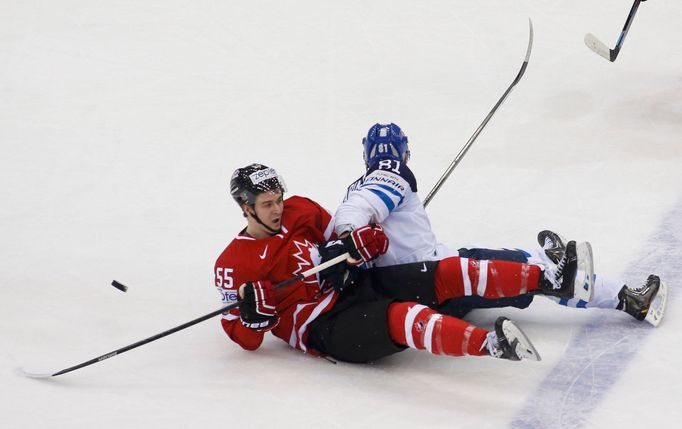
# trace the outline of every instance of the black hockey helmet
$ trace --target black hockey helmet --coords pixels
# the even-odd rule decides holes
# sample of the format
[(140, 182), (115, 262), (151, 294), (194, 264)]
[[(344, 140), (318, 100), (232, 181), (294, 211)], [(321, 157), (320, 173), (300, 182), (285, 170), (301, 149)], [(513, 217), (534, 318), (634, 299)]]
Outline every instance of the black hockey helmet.
[(257, 196), (262, 193), (274, 191), (280, 189), (283, 195), (286, 191), (286, 186), (281, 176), (279, 176), (275, 169), (258, 163), (254, 163), (245, 167), (236, 169), (231, 177), (230, 186), (230, 192), (233, 198), (240, 207), (245, 203), (253, 207)]

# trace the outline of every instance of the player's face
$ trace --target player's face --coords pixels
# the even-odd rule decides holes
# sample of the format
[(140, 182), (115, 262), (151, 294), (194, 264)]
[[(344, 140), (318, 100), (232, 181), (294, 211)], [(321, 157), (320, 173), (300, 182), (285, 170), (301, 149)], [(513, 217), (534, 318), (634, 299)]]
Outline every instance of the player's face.
[(259, 219), (270, 228), (274, 230), (280, 230), (283, 211), (283, 196), (281, 190), (277, 190), (272, 192), (268, 192), (257, 195), (255, 202), (254, 209)]

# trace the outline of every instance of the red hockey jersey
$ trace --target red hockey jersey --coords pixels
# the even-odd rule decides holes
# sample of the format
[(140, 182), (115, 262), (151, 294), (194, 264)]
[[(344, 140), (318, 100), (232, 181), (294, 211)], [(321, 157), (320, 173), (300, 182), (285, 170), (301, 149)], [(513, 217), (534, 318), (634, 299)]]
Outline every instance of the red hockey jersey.
[[(316, 245), (329, 239), (333, 231), (332, 217), (329, 212), (313, 201), (303, 197), (293, 196), (285, 200), (280, 233), (264, 239), (255, 239), (246, 235), (244, 230), (230, 243), (218, 258), (214, 266), (215, 284), (222, 296), (223, 303), (227, 305), (237, 301), (237, 293), (239, 286), (248, 281), (268, 280), (274, 285), (313, 267), (318, 259)], [(274, 335), (300, 350), (306, 351), (307, 328), (315, 318), (332, 307), (338, 295), (333, 291), (322, 293), (316, 274), (295, 283), (275, 291), (277, 312), (280, 316), (280, 322), (272, 331)], [(237, 307), (224, 315), (221, 321), (224, 330), (231, 339), (247, 350), (255, 350), (262, 344), (264, 333), (245, 328), (239, 319), (239, 311)]]

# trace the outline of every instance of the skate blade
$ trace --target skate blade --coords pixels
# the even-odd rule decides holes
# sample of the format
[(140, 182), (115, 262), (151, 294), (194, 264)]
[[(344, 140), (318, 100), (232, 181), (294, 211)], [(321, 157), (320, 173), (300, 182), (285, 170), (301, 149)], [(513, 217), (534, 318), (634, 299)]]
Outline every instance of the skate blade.
[(589, 242), (583, 242), (576, 245), (577, 260), (577, 271), (574, 286), (574, 298), (585, 302), (589, 302), (592, 300), (594, 293), (594, 276), (593, 255), (591, 245)]
[(668, 289), (667, 284), (661, 281), (658, 291), (652, 302), (645, 318), (645, 322), (646, 321), (655, 327), (659, 325), (664, 315), (665, 310), (667, 302)]
[(539, 353), (532, 343), (521, 329), (510, 320), (506, 320), (502, 326), (503, 331), (505, 335), (510, 341), (512, 344), (516, 339), (515, 352), (521, 359), (525, 359), (537, 361), (541, 360)]

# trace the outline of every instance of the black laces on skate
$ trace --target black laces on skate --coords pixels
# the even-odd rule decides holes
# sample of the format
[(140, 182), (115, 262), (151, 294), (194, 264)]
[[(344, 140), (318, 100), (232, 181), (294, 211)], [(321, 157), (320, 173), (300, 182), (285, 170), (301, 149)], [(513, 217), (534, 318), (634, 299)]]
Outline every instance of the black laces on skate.
[(568, 259), (567, 255), (565, 252), (564, 254), (559, 262), (558, 261), (557, 267), (555, 273), (555, 279), (557, 283), (553, 285), (556, 290), (562, 286), (559, 282), (558, 284), (559, 280), (563, 277), (563, 272), (566, 266)]
[(647, 294), (651, 287), (652, 287), (653, 280), (650, 276), (650, 278), (648, 278), (645, 284), (636, 288), (629, 288), (632, 294), (638, 295), (642, 296)]

